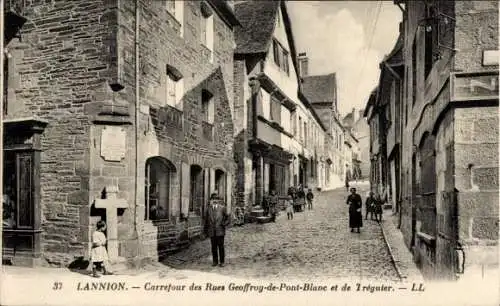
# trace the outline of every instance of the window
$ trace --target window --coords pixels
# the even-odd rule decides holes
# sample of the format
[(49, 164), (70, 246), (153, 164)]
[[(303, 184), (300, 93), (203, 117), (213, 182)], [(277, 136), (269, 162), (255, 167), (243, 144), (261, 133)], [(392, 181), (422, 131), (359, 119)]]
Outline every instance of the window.
[(201, 2), (201, 22), (200, 26), (201, 30), (201, 43), (211, 51), (210, 56), (210, 61), (214, 60), (213, 59), (214, 39), (214, 24), (213, 11), (206, 2)]
[(208, 123), (213, 124), (214, 122), (214, 105), (213, 96), (210, 92), (206, 90), (202, 90), (202, 120)]
[(417, 49), (416, 36), (412, 47), (412, 106), (415, 105), (416, 101), (417, 87)]
[(296, 119), (297, 113), (295, 112), (294, 111), (291, 115), (290, 121), (291, 119), (291, 124), (292, 132), (294, 136), (297, 136), (297, 126)]
[(270, 120), (281, 124), (280, 118), (281, 120), (281, 102), (275, 97), (271, 97), (270, 114)]
[(167, 65), (166, 91), (166, 104), (177, 108), (182, 110), (182, 100), (184, 92), (183, 78), (179, 71), (174, 68), (174, 67)]
[(273, 59), (275, 64), (282, 70), (289, 74), (289, 55), (287, 50), (275, 39), (273, 39)]
[(153, 157), (146, 160), (145, 189), (145, 220), (164, 220), (168, 219), (170, 215), (171, 188), (171, 180), (175, 171), (176, 173), (175, 166), (169, 161), (160, 157)]
[(303, 139), (302, 124), (302, 119), (299, 115), (299, 141), (302, 141)]
[(183, 34), (183, 29), (184, 5), (184, 1), (182, 0), (169, 0), (165, 1), (167, 11), (179, 22), (180, 26), (180, 35), (182, 38)]
[(278, 42), (275, 40), (273, 40), (273, 58), (274, 62), (278, 67), (280, 64), (280, 51)]
[(21, 228), (29, 229), (34, 227), (34, 208), (33, 187), (34, 173), (33, 152), (24, 152), (4, 151), (3, 188), (3, 228), (8, 228), (12, 229)]
[(262, 100), (262, 114), (261, 114), (265, 119), (270, 120), (271, 118), (271, 100), (270, 93), (265, 90), (266, 89), (261, 88)]
[(308, 137), (307, 130), (307, 124), (308, 123), (304, 122), (304, 139), (303, 139), (306, 146), (307, 146), (307, 141)]
[(201, 214), (201, 209), (203, 205), (204, 201), (204, 185), (205, 187), (204, 172), (200, 165), (191, 165), (190, 170), (190, 193), (189, 212), (193, 212), (197, 214)]
[(434, 61), (434, 52), (435, 52), (434, 48), (437, 44), (438, 25), (434, 18), (433, 18), (436, 14), (436, 6), (426, 4), (426, 18), (429, 18), (430, 23), (426, 25), (425, 34), (425, 63), (424, 68), (425, 78), (427, 78), (432, 68)]
[(224, 203), (227, 203), (226, 194), (226, 175), (224, 171), (219, 169), (218, 168), (215, 172), (215, 188), (216, 188), (215, 192)]
[(4, 96), (3, 97), (3, 114), (6, 115), (8, 114), (8, 89), (9, 83), (8, 85), (9, 71), (9, 59), (8, 57), (5, 53), (3, 58), (4, 62), (4, 70), (3, 79), (4, 77), (3, 92)]

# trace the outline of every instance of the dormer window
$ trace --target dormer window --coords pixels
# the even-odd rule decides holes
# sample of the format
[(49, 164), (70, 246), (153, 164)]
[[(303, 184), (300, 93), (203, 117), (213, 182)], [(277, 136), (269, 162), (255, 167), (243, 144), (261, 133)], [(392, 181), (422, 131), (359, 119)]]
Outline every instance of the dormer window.
[(182, 110), (183, 107), (182, 102), (184, 91), (183, 77), (181, 73), (173, 66), (167, 65), (166, 78), (166, 104), (179, 109)]
[(200, 6), (201, 10), (200, 29), (201, 37), (201, 42), (210, 52), (210, 61), (213, 62), (214, 38), (214, 22), (213, 11), (209, 5), (205, 2), (201, 2)]
[(214, 123), (214, 116), (215, 110), (214, 103), (213, 94), (206, 90), (202, 90), (202, 117), (205, 122), (212, 124)]
[(281, 69), (279, 70), (285, 71), (288, 75), (289, 73), (289, 55), (287, 50), (275, 39), (273, 39), (273, 57), (274, 63)]

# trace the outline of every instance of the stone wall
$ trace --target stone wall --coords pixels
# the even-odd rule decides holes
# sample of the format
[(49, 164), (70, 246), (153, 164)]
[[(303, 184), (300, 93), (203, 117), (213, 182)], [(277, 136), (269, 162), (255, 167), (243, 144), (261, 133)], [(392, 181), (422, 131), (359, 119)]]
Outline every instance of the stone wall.
[(479, 269), (491, 266), (498, 266), (498, 237), (499, 197), (498, 193), (499, 185), (498, 168), (499, 164), (498, 157), (498, 107), (485, 107), (470, 109), (455, 109), (455, 142), (453, 151), (455, 162), (455, 187), (458, 191), (458, 232), (459, 242), (465, 247), (466, 261), (466, 271), (471, 268)]
[[(144, 179), (145, 161), (149, 156), (161, 155), (170, 159), (178, 170), (195, 163), (213, 172), (216, 168), (224, 170), (230, 178), (225, 182), (229, 188), (226, 196), (232, 200), (234, 184), (233, 135), (233, 51), (234, 43), (232, 29), (214, 11), (214, 61), (209, 63), (208, 49), (200, 44), (200, 1), (185, 1), (184, 38), (178, 35), (179, 24), (162, 8), (162, 1), (140, 1), (139, 66), (140, 93), (139, 144), (139, 193), (135, 194), (135, 141), (134, 121), (136, 68), (135, 43), (135, 1), (82, 1), (32, 2), (20, 12), (28, 20), (21, 31), (22, 40), (15, 39), (7, 46), (11, 53), (8, 98), (8, 118), (36, 116), (49, 122), (42, 136), (42, 146), (40, 179), (41, 185), (42, 253), (46, 264), (64, 265), (81, 256), (87, 257), (89, 253), (89, 233), (94, 230), (95, 222), (104, 217), (104, 213), (92, 207), (93, 200), (100, 197), (105, 186), (119, 186), (120, 196), (130, 204), (123, 212), (118, 211), (118, 236), (120, 243), (119, 256), (134, 257), (138, 255), (134, 225), (138, 225), (138, 232), (143, 235), (142, 243), (154, 245), (151, 249), (144, 248), (142, 255), (152, 257), (158, 254), (160, 235), (168, 243), (177, 244), (183, 231), (191, 238), (199, 234), (201, 222), (199, 215), (190, 217), (184, 222), (179, 222), (179, 214), (189, 202), (189, 188), (181, 192), (181, 173), (173, 181), (174, 192), (171, 200), (174, 217), (171, 222), (155, 227), (144, 222)], [(180, 113), (166, 107), (160, 107), (164, 94), (160, 88), (164, 84), (166, 64), (174, 66), (183, 74), (185, 87), (184, 108)], [(117, 124), (124, 129), (126, 140), (125, 156), (120, 162), (106, 161), (101, 156), (101, 135), (103, 129)], [(203, 136), (201, 118), (201, 89), (208, 89), (214, 93), (215, 115), (212, 141)], [(172, 128), (172, 124), (180, 124), (181, 129)]]
[(498, 1), (457, 1), (455, 5), (456, 28), (455, 33), (455, 47), (459, 50), (454, 57), (454, 69), (457, 71), (471, 71), (498, 70), (498, 66), (494, 66), (486, 67), (482, 66), (482, 55), (484, 50), (498, 50), (498, 35), (499, 31), (498, 14)]
[[(170, 161), (176, 168), (174, 177), (176, 184), (172, 188), (173, 197), (170, 201), (170, 209), (171, 215), (168, 221), (154, 224), (150, 221), (144, 221), (144, 187), (138, 190), (138, 208), (136, 218), (139, 224), (138, 233), (142, 247), (142, 257), (153, 257), (174, 249), (179, 245), (200, 234), (202, 222), (198, 212), (189, 212), (190, 190), (189, 166), (196, 164), (210, 173), (211, 185), (205, 187), (205, 200), (214, 189), (214, 169), (222, 169), (229, 178), (226, 183), (229, 189), (227, 196), (232, 200), (234, 185), (233, 127), (233, 34), (231, 28), (214, 12), (214, 46), (213, 63), (209, 61), (210, 55), (209, 50), (201, 44), (201, 31), (200, 26), (201, 10), (199, 1), (184, 1), (184, 27), (182, 37), (180, 33), (180, 25), (175, 18), (166, 11), (161, 1), (141, 1), (139, 49), (140, 107), (139, 139), (140, 149), (138, 160), (139, 167), (138, 182), (144, 182), (145, 164), (147, 159), (154, 156), (160, 156)], [(134, 43), (135, 27), (135, 9), (133, 1), (122, 1), (120, 8), (120, 29), (118, 41), (124, 62), (122, 71), (135, 71), (135, 47)], [(183, 108), (179, 109), (169, 106), (164, 106), (166, 73), (167, 65), (175, 67), (182, 75), (184, 85)], [(204, 126), (202, 122), (201, 101), (202, 90), (208, 90), (212, 93), (215, 105), (213, 131), (213, 138), (209, 139), (203, 132)], [(131, 83), (133, 75), (124, 74), (123, 83)], [(187, 215), (187, 219), (180, 218)]]
[(102, 101), (103, 97), (95, 93), (99, 89), (106, 92), (109, 88), (107, 82), (111, 65), (109, 50), (109, 43), (106, 39), (115, 21), (106, 14), (111, 5), (109, 1), (63, 1), (37, 2), (23, 8), (22, 15), (28, 20), (21, 31), (22, 40), (15, 39), (7, 46), (12, 56), (9, 76), (8, 117), (13, 118), (36, 116), (48, 121), (48, 125), (42, 137), (41, 169), (40, 173), (41, 185), (42, 252), (46, 264), (64, 264), (73, 260), (75, 256), (84, 256), (88, 253), (89, 230), (89, 171), (90, 121), (85, 107), (88, 103)]

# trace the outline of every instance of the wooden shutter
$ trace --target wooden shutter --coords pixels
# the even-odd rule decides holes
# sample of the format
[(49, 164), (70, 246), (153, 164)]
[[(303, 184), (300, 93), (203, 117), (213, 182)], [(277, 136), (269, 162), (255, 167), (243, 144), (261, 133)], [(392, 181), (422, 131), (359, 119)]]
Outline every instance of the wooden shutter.
[(180, 207), (181, 207), (180, 213), (187, 215), (188, 211), (189, 211), (190, 195), (190, 167), (187, 163), (182, 163), (181, 166), (181, 203)]

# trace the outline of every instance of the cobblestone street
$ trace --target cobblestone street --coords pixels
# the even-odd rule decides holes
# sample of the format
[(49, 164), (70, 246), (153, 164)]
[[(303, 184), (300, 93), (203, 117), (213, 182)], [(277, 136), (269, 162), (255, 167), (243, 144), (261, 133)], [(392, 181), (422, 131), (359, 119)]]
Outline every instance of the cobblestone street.
[[(164, 263), (175, 268), (212, 272), (239, 277), (264, 277), (268, 279), (278, 278), (282, 280), (289, 278), (314, 279), (331, 278), (345, 278), (361, 280), (399, 281), (398, 275), (393, 264), (380, 227), (375, 221), (365, 220), (360, 234), (350, 232), (348, 226), (348, 211), (345, 202), (347, 192), (343, 188), (316, 194), (313, 210), (294, 214), (294, 220), (287, 220), (286, 213), (281, 211), (276, 223), (260, 224), (246, 224), (241, 227), (233, 227), (226, 233), (226, 267), (211, 267), (210, 239), (197, 242), (188, 249), (169, 257)], [(358, 190), (364, 201), (368, 186), (359, 186)]]

